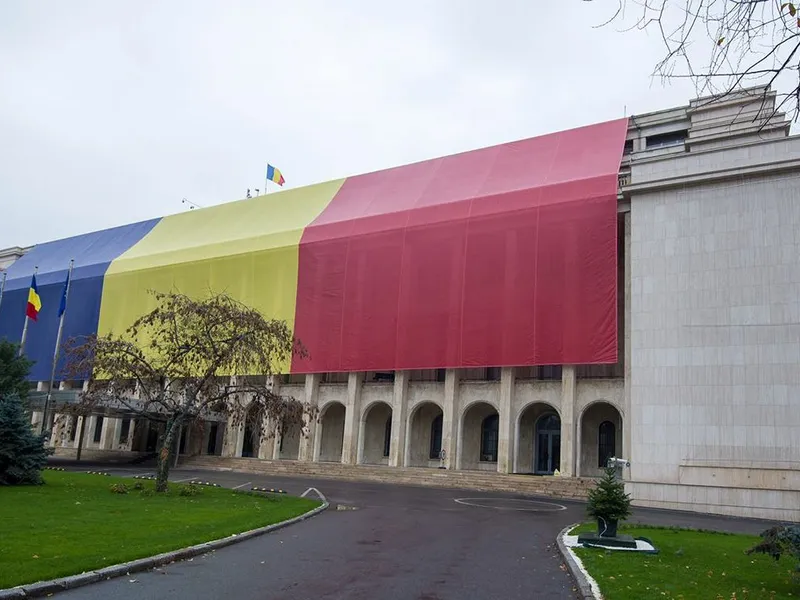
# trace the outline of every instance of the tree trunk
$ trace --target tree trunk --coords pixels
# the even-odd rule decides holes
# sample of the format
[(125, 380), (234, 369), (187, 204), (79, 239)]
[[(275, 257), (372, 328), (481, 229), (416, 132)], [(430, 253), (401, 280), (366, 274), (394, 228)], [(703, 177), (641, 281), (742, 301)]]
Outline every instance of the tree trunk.
[(181, 425), (181, 420), (176, 418), (167, 421), (165, 434), (163, 438), (163, 442), (158, 454), (155, 491), (158, 492), (166, 492), (168, 488), (168, 478), (171, 461), (171, 456), (174, 449), (175, 434), (176, 428), (179, 432)]
[(89, 417), (84, 416), (79, 420), (81, 421), (79, 431), (78, 446), (76, 456), (76, 460), (79, 461), (81, 460), (81, 456), (83, 444), (84, 436), (84, 431), (86, 419)]

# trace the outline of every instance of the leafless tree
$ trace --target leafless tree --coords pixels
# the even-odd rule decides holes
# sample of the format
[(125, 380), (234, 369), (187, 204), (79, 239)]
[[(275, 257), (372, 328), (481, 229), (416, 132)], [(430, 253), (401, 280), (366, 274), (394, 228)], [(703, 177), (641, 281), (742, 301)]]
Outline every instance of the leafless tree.
[(800, 7), (794, 3), (777, 0), (585, 0), (583, 1), (609, 4), (609, 18), (597, 26), (621, 25), (623, 30), (637, 29), (657, 32), (664, 46), (664, 56), (655, 67), (654, 74), (665, 79), (688, 78), (694, 82), (699, 95), (723, 96), (742, 88), (760, 85), (779, 89), (774, 112), (784, 112), (797, 120), (800, 107)]
[(157, 301), (156, 309), (136, 320), (124, 334), (73, 338), (65, 344), (67, 379), (88, 381), (76, 411), (86, 415), (96, 407), (124, 409), (165, 425), (159, 446), (156, 491), (166, 491), (172, 456), (181, 427), (222, 411), (234, 424), (242, 424), (248, 414), (271, 424), (271, 428), (260, 428), (261, 436), (281, 435), (285, 429), (303, 428), (313, 416), (311, 408), (293, 398), (273, 393), (271, 378), (294, 355), (304, 355), (305, 351), (284, 321), (266, 319), (261, 313), (223, 294), (199, 301), (178, 293), (153, 293)]

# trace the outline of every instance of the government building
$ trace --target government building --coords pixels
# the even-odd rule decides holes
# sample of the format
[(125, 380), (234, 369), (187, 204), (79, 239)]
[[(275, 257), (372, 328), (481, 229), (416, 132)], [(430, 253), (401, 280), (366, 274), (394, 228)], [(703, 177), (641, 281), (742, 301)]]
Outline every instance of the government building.
[[(264, 438), (265, 424), (252, 417), (239, 426), (210, 418), (181, 435), (180, 450), (185, 456), (247, 457), (299, 470), (310, 463), (344, 463), (354, 470), (381, 467), (387, 478), (413, 468), (492, 475), (527, 474), (555, 483), (598, 475), (611, 456), (627, 459), (626, 486), (637, 505), (796, 521), (800, 516), (800, 145), (769, 89), (757, 88), (692, 101), (687, 105), (320, 184), (288, 190), (37, 245), (0, 250), (0, 267), (7, 274), (0, 309), (0, 338), (20, 341), (29, 284), (35, 266), (43, 308), (37, 323), (29, 323), (25, 351), (32, 360), (33, 420), (41, 423), (41, 398), (47, 390), (58, 323), (57, 309), (70, 258), (76, 261), (63, 335), (119, 333), (153, 306), (148, 290), (176, 290), (194, 296), (223, 291), (271, 317), (286, 320), (309, 351), (270, 381), (280, 393), (317, 406), (320, 416), (305, 430)], [(84, 382), (59, 380), (52, 440), (60, 454), (74, 454), (79, 444), (87, 455), (137, 456), (155, 450), (159, 431), (144, 418), (108, 409), (83, 418), (58, 413), (58, 407), (74, 401)]]

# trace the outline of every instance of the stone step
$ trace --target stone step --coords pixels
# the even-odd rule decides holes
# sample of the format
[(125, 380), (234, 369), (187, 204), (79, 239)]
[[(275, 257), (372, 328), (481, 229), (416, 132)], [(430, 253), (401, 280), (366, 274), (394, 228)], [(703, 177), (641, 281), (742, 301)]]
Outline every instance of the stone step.
[(595, 480), (588, 478), (548, 477), (513, 474), (503, 474), (486, 471), (456, 471), (417, 467), (391, 467), (380, 465), (350, 465), (339, 463), (313, 463), (285, 460), (276, 461), (251, 458), (239, 458), (208, 456), (197, 456), (181, 459), (182, 466), (216, 470), (231, 470), (266, 475), (292, 477), (310, 477), (426, 486), (508, 492), (566, 498), (585, 499), (587, 492), (595, 485)]

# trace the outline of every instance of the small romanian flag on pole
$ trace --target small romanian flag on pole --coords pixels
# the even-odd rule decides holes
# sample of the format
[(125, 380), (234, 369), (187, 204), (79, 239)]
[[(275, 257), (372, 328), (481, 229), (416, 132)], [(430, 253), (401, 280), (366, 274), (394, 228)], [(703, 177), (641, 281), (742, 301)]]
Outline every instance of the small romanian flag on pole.
[(286, 182), (280, 170), (269, 164), (267, 166), (267, 173), (266, 178), (268, 181), (272, 181), (280, 186), (281, 186)]
[(36, 281), (36, 275), (34, 274), (31, 282), (26, 309), (26, 313), (27, 317), (37, 322), (38, 313), (40, 312), (42, 305), (40, 297), (38, 293), (38, 289)]

